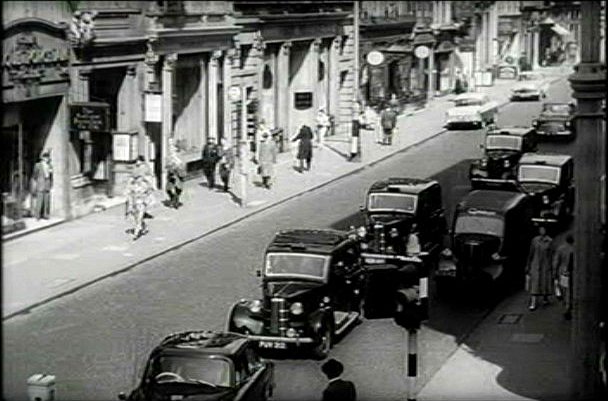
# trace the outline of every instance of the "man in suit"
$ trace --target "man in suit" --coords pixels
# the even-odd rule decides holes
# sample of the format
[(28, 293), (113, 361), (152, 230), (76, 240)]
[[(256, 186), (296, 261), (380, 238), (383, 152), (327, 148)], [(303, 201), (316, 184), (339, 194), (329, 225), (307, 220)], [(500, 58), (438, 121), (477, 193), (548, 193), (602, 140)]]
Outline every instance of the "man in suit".
[(215, 142), (215, 138), (209, 137), (205, 146), (202, 152), (202, 167), (207, 180), (209, 189), (215, 189), (215, 182), (216, 166), (221, 157), (221, 152), (218, 146)]
[(325, 362), (321, 367), (322, 372), (327, 376), (329, 383), (323, 393), (322, 401), (356, 401), (356, 392), (354, 384), (350, 381), (344, 380), (340, 377), (344, 369), (343, 364), (333, 358)]
[(53, 184), (53, 170), (49, 151), (45, 151), (38, 162), (34, 166), (32, 178), (33, 184), (33, 192), (35, 196), (35, 205), (34, 216), (38, 219), (49, 219), (50, 215), (50, 194)]
[(554, 277), (556, 277), (557, 285), (561, 293), (558, 298), (563, 298), (564, 310), (563, 317), (567, 320), (571, 320), (572, 302), (572, 275), (574, 268), (574, 238), (570, 233), (566, 238), (565, 242), (558, 247), (553, 257), (553, 261)]

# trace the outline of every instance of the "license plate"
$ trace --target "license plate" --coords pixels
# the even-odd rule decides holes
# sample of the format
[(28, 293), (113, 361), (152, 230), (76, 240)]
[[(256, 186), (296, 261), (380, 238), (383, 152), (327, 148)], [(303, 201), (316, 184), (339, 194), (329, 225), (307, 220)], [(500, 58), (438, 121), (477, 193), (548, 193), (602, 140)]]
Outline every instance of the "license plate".
[(271, 349), (287, 349), (287, 345), (285, 342), (279, 341), (265, 341), (261, 340), (263, 341), (259, 341), (259, 346), (260, 348)]

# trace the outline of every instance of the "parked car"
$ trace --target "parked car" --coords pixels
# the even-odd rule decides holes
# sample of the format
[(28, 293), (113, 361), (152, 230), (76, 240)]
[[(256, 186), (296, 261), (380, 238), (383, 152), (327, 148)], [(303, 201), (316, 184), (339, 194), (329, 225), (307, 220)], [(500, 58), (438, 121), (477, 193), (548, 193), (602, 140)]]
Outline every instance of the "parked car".
[(575, 115), (575, 107), (573, 103), (544, 103), (539, 117), (532, 122), (540, 137), (553, 138), (561, 138), (571, 140), (575, 138), (576, 134), (574, 121)]
[(507, 288), (493, 285), (512, 284), (523, 285), (527, 254), (534, 231), (532, 219), (533, 209), (531, 199), (524, 194), (515, 192), (491, 190), (474, 190), (465, 196), (455, 210), (451, 232), (451, 248), (446, 248), (442, 253), (435, 276), (439, 292), (468, 289), (460, 294), (492, 293), (496, 288)]
[(537, 223), (553, 225), (568, 223), (572, 217), (574, 206), (575, 190), (573, 182), (574, 170), (573, 158), (568, 155), (554, 154), (526, 153), (521, 158), (518, 166), (517, 183), (520, 190), (534, 199), (535, 212), (532, 220)]
[(334, 230), (294, 229), (278, 232), (266, 249), (263, 268), (258, 272), (262, 279), (262, 299), (242, 300), (233, 305), (229, 313), (227, 325), (229, 331), (247, 334), (256, 344), (260, 350), (296, 350), (306, 348), (317, 358), (321, 359), (327, 356), (336, 338), (362, 319), (363, 290), (365, 283), (365, 276), (360, 253), (360, 241), (356, 234)]
[(483, 187), (492, 188), (501, 188), (510, 183), (515, 181), (517, 173), (516, 169), (518, 161), (523, 153), (535, 151), (537, 147), (536, 134), (535, 129), (530, 127), (511, 126), (491, 129), (486, 135), (485, 144), (480, 146), (485, 149), (485, 155), (480, 159), (473, 161), (470, 167), (469, 173), (472, 189), (478, 189)]
[(472, 126), (476, 128), (481, 128), (486, 125), (494, 122), (498, 109), (498, 105), (495, 101), (491, 101), (487, 95), (480, 93), (468, 92), (456, 96), (453, 100), (455, 105), (446, 111), (446, 129), (452, 129), (455, 127)]
[(415, 224), (422, 251), (430, 253), (438, 253), (446, 230), (445, 212), (442, 203), (441, 187), (438, 182), (434, 180), (413, 178), (389, 178), (374, 182), (368, 190), (366, 196), (365, 205), (360, 208), (365, 216), (365, 223), (362, 248), (367, 252), (404, 254), (407, 238)]
[(548, 90), (548, 84), (545, 77), (542, 73), (531, 71), (522, 71), (518, 77), (518, 83), (515, 84), (511, 90), (511, 95), (510, 97), (511, 101), (520, 100), (540, 100), (546, 97), (546, 93)]
[(268, 400), (272, 395), (274, 387), (274, 364), (260, 358), (250, 340), (240, 334), (205, 331), (187, 331), (173, 334), (165, 338), (150, 354), (139, 386), (127, 397), (125, 393), (120, 393), (118, 398), (122, 400), (138, 401), (187, 399), (192, 400)]

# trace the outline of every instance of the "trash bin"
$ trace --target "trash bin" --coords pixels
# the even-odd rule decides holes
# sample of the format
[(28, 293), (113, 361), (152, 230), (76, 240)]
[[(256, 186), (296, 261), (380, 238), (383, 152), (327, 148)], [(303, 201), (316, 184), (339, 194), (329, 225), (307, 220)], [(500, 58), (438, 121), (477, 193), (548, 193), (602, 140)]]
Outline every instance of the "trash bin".
[(35, 374), (27, 379), (27, 389), (28, 397), (29, 401), (53, 401), (55, 398), (55, 376), (51, 375), (43, 374)]

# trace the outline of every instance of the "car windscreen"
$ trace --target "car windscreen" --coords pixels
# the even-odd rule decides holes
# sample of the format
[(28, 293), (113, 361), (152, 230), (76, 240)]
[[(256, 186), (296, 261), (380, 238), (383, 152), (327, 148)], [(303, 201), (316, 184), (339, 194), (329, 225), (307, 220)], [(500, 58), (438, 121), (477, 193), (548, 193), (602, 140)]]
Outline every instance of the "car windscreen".
[(486, 138), (486, 150), (521, 150), (522, 141), (522, 137), (503, 135), (488, 135)]
[(231, 387), (231, 366), (228, 360), (220, 358), (198, 355), (194, 356), (180, 355), (161, 355), (152, 363), (152, 376), (157, 384), (169, 383), (186, 383), (198, 385), (205, 385), (209, 387)]
[(568, 115), (570, 112), (571, 106), (567, 104), (545, 104), (542, 111), (547, 113), (558, 114), (563, 114)]
[(383, 211), (393, 212), (395, 211), (399, 212), (414, 213), (417, 205), (417, 195), (394, 193), (373, 193), (369, 195), (368, 206), (368, 211), (374, 212)]
[(457, 217), (454, 232), (455, 235), (462, 234), (481, 234), (490, 235), (498, 237), (503, 237), (504, 226), (504, 222), (501, 217), (497, 216), (474, 215), (462, 214)]
[(528, 182), (541, 182), (553, 184), (558, 184), (560, 177), (560, 168), (554, 166), (532, 165), (524, 165), (519, 166), (518, 173), (518, 181), (523, 183)]
[(559, 131), (566, 130), (566, 128), (565, 121), (542, 121), (537, 125), (537, 130), (542, 131)]
[(329, 256), (312, 254), (296, 253), (268, 253), (266, 257), (265, 276), (270, 277), (299, 278), (323, 280), (327, 274), (327, 268), (329, 260)]
[(454, 102), (456, 107), (465, 106), (478, 106), (483, 104), (484, 103), (481, 99), (471, 98), (469, 99), (463, 99), (455, 100)]

